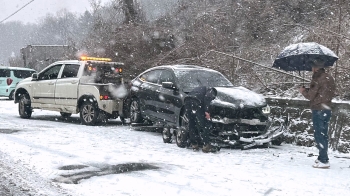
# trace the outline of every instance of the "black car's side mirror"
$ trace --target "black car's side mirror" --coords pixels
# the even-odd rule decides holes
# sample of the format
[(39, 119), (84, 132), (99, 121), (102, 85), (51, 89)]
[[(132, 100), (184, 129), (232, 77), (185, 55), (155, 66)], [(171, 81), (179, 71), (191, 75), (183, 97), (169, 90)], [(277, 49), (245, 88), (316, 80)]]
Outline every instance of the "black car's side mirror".
[(38, 73), (33, 73), (32, 76), (32, 81), (37, 81), (38, 79)]
[(162, 87), (164, 88), (176, 90), (176, 86), (172, 83), (174, 82), (162, 82)]

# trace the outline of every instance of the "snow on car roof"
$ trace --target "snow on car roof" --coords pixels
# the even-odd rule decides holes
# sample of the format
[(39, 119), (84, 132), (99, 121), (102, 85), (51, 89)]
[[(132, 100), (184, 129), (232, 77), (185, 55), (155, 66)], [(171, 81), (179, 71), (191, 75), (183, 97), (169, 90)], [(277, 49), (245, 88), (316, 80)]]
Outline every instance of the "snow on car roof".
[(37, 71), (31, 68), (19, 67), (14, 67), (0, 66), (0, 69), (4, 69), (17, 70), (24, 70), (35, 71)]
[(213, 70), (211, 69), (200, 66), (196, 65), (187, 65), (181, 64), (178, 64), (174, 65), (167, 65), (157, 66), (160, 67), (166, 67), (174, 69), (200, 69)]

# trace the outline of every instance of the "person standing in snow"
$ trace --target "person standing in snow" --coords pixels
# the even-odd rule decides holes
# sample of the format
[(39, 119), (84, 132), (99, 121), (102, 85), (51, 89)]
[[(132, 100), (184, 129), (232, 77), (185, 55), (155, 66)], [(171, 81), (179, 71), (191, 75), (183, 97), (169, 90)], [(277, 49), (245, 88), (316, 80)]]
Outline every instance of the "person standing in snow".
[(315, 168), (328, 168), (330, 167), (328, 155), (327, 153), (328, 149), (328, 124), (330, 120), (331, 116), (331, 100), (335, 95), (335, 91), (336, 87), (335, 84), (334, 79), (330, 74), (326, 73), (322, 63), (314, 62), (312, 66), (312, 70), (313, 74), (309, 90), (304, 87), (299, 89), (300, 93), (307, 99), (310, 100), (310, 104), (312, 112), (312, 117), (314, 132), (314, 136), (317, 147), (319, 151), (319, 155), (315, 162), (313, 166)]
[(204, 145), (202, 149), (203, 153), (213, 152), (217, 152), (219, 149), (211, 145), (209, 135), (211, 131), (212, 124), (209, 109), (210, 102), (215, 98), (215, 96), (212, 91), (212, 89), (204, 86), (200, 86), (192, 90), (188, 95), (185, 102), (185, 107), (187, 114), (189, 122), (189, 135), (193, 150), (199, 150), (199, 142), (202, 141)]

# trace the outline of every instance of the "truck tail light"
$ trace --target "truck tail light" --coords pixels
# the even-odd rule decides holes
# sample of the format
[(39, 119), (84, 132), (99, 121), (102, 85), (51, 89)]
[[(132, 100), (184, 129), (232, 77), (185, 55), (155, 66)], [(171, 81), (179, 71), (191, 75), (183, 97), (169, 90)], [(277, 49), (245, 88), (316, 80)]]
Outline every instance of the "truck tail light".
[(12, 84), (13, 80), (11, 78), (7, 78), (7, 84), (8, 86)]
[(115, 71), (117, 73), (122, 73), (123, 69), (122, 71), (122, 68), (116, 68)]
[(100, 95), (100, 100), (108, 100), (109, 98), (109, 96), (107, 95)]

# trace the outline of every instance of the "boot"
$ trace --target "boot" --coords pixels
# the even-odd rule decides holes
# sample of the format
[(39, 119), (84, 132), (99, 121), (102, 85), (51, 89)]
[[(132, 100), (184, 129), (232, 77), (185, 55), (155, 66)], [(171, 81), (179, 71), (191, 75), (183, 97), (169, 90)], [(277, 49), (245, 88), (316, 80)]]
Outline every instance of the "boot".
[(218, 151), (217, 147), (213, 146), (210, 144), (206, 144), (202, 149), (203, 152), (205, 153), (209, 153), (209, 152), (213, 153)]
[(192, 147), (193, 151), (199, 151), (199, 145), (197, 144), (192, 144)]

